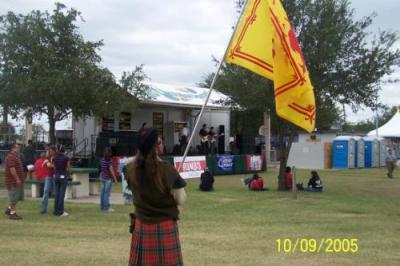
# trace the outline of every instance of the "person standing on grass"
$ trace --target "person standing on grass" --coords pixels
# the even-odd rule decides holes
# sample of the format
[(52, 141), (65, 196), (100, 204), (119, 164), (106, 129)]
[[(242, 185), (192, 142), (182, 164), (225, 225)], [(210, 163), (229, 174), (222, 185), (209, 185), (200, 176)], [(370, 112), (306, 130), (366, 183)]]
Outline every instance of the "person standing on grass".
[(397, 158), (395, 155), (395, 154), (391, 148), (390, 147), (387, 151), (386, 157), (385, 160), (388, 173), (387, 172), (387, 177), (389, 178), (393, 178), (393, 173), (395, 165)]
[(139, 152), (136, 159), (128, 164), (126, 170), (128, 177), (128, 183), (134, 196), (133, 201), (135, 208), (135, 213), (131, 215), (131, 243), (129, 265), (183, 265), (177, 222), (179, 215), (178, 205), (182, 204), (185, 201), (186, 195), (184, 188), (186, 184), (174, 167), (159, 157), (163, 150), (163, 143), (156, 130), (149, 128), (139, 138)]
[[(40, 156), (35, 162), (34, 167), (35, 178), (40, 181), (44, 181), (45, 179), (48, 175), (48, 169), (44, 166), (46, 159), (46, 153), (41, 151)], [(39, 192), (41, 198), (43, 195), (44, 187), (44, 183), (42, 183), (38, 186), (40, 187)]]
[(43, 168), (47, 170), (47, 175), (45, 178), (43, 196), (41, 202), (41, 204), (40, 213), (43, 214), (47, 213), (48, 203), (49, 196), (51, 191), (53, 191), (55, 186), (54, 181), (54, 172), (53, 157), (56, 153), (56, 149), (55, 146), (49, 146), (48, 148), (48, 152), (47, 157), (43, 164)]
[(55, 189), (55, 193), (54, 216), (68, 216), (69, 214), (64, 211), (64, 200), (67, 186), (68, 182), (68, 176), (70, 176), (71, 170), (70, 159), (64, 154), (65, 150), (64, 146), (60, 143), (56, 148), (56, 153), (53, 158), (54, 174)]
[(32, 170), (27, 166), (31, 166), (34, 165), (35, 161), (36, 150), (33, 144), (32, 140), (28, 140), (28, 145), (24, 148), (22, 153), (23, 155), (23, 159), (25, 175), (29, 175), (30, 180), (32, 177)]
[(5, 160), (5, 185), (8, 191), (9, 202), (9, 206), (5, 209), (5, 214), (9, 216), (10, 219), (15, 220), (19, 220), (23, 218), (16, 213), (16, 206), (18, 202), (24, 200), (24, 180), (25, 176), (24, 171), (23, 164), (20, 158), (20, 145), (16, 143), (11, 146), (11, 149)]
[(106, 147), (103, 152), (103, 157), (100, 161), (100, 173), (101, 185), (100, 204), (100, 208), (102, 211), (113, 212), (114, 210), (110, 207), (110, 203), (109, 201), (112, 185), (113, 180), (117, 183), (117, 179), (116, 174), (113, 168), (112, 161), (112, 152), (110, 148)]

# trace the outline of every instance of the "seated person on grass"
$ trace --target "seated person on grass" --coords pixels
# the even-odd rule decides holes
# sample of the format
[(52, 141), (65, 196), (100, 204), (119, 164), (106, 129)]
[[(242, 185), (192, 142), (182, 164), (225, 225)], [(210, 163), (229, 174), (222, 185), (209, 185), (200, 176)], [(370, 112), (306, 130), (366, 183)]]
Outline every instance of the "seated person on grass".
[(315, 171), (311, 171), (311, 177), (306, 188), (304, 188), (302, 183), (297, 185), (298, 190), (303, 190), (309, 192), (322, 192), (323, 190), (322, 180), (320, 178), (317, 172)]
[(285, 186), (286, 190), (292, 190), (293, 176), (293, 175), (291, 171), (291, 167), (287, 166), (286, 168), (285, 175)]
[(255, 173), (252, 177), (245, 179), (241, 179), (241, 180), (243, 184), (244, 185), (248, 186), (249, 190), (254, 191), (265, 191), (269, 189), (265, 188), (264, 189), (264, 185), (263, 178), (259, 176), (259, 175)]
[(265, 191), (269, 189), (265, 188), (264, 189), (264, 185), (263, 178), (257, 175), (258, 177), (257, 179), (253, 179), (250, 184), (249, 189), (252, 191)]
[(203, 191), (211, 191), (215, 190), (213, 188), (214, 178), (213, 176), (208, 169), (207, 167), (203, 173), (202, 173), (200, 178), (201, 180), (199, 187), (200, 190)]
[(253, 176), (245, 179), (241, 178), (241, 180), (242, 184), (250, 188), (250, 185), (253, 180), (257, 180), (259, 178), (258, 174), (254, 173), (256, 174), (253, 174)]

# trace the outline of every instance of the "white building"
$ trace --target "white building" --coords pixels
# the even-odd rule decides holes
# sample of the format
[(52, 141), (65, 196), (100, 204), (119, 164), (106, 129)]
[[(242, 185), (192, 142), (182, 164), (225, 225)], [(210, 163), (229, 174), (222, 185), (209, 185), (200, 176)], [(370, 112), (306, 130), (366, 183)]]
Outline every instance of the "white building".
[(331, 157), (332, 149), (331, 151), (332, 144), (331, 146), (332, 141), (337, 135), (337, 131), (331, 132), (317, 132), (310, 134), (305, 132), (299, 133), (298, 138), (292, 145), (289, 155), (287, 166), (295, 166), (302, 169), (323, 169), (331, 167)]
[[(170, 85), (154, 83), (149, 83), (150, 89), (149, 93), (150, 99), (142, 102), (138, 109), (114, 114), (114, 116), (106, 118), (94, 117), (87, 117), (83, 119), (73, 119), (74, 142), (79, 146), (85, 146), (84, 153), (88, 155), (95, 151), (96, 138), (100, 132), (110, 132), (133, 131), (138, 130), (145, 121), (149, 126), (155, 128), (163, 135), (168, 153), (172, 152), (174, 145), (179, 144), (178, 137), (183, 124), (187, 123), (190, 130), (193, 129), (197, 117), (210, 89), (202, 88)], [(205, 112), (200, 122), (199, 130), (202, 124), (207, 124), (208, 128), (213, 126), (218, 134), (220, 126), (224, 128), (224, 145), (226, 150), (228, 148), (230, 132), (230, 107), (224, 105), (218, 101), (228, 99), (225, 95), (216, 91), (213, 91)], [(195, 136), (192, 146), (194, 147), (199, 144), (198, 132), (194, 132)]]

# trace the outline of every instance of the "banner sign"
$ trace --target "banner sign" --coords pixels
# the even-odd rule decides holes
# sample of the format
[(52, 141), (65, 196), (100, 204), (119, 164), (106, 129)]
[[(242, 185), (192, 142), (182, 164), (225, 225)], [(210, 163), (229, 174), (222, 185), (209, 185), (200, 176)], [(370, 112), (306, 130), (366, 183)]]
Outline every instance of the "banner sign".
[[(186, 157), (185, 161), (182, 167), (180, 174), (183, 179), (193, 178), (200, 177), (200, 176), (204, 171), (207, 166), (206, 161), (206, 157), (204, 156), (193, 156), (189, 157)], [(180, 169), (179, 168), (182, 162), (183, 157), (174, 157), (174, 165), (176, 169)]]
[(228, 173), (233, 172), (234, 161), (234, 157), (233, 155), (230, 155), (226, 156), (218, 156), (216, 157), (217, 161), (217, 166), (219, 171), (221, 172)]
[(246, 155), (247, 169), (249, 171), (261, 171), (262, 169), (263, 162), (264, 160), (264, 156), (260, 155)]

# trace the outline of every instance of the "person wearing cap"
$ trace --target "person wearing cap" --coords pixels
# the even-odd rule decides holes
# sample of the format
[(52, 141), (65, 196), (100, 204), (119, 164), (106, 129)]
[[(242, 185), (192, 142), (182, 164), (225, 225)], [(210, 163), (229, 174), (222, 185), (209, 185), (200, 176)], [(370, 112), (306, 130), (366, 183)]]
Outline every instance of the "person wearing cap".
[(139, 151), (135, 159), (126, 166), (126, 171), (129, 186), (134, 195), (133, 202), (135, 207), (135, 211), (131, 216), (131, 230), (132, 235), (129, 261), (129, 265), (183, 265), (177, 222), (179, 218), (179, 212), (178, 205), (182, 204), (186, 198), (186, 194), (184, 188), (186, 184), (174, 167), (159, 157), (162, 153), (163, 149), (163, 141), (155, 129), (150, 128), (145, 130), (139, 137), (138, 145)]

